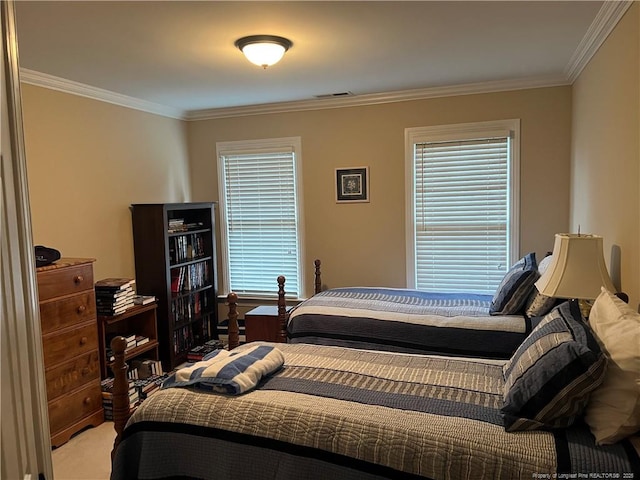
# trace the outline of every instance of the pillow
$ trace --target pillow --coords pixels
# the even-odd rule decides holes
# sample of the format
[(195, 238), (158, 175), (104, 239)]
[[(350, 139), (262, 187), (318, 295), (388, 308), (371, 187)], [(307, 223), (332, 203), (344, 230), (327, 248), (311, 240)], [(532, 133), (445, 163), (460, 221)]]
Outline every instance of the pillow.
[(535, 253), (533, 252), (526, 255), (513, 265), (505, 275), (494, 295), (490, 308), (490, 315), (506, 315), (515, 314), (521, 311), (534, 286), (534, 282), (538, 279), (539, 275), (537, 269)]
[(597, 338), (601, 341), (608, 359), (608, 367), (603, 382), (591, 395), (585, 414), (585, 420), (594, 436), (598, 445), (612, 444), (640, 430), (640, 315), (629, 306), (603, 287), (602, 292), (595, 301), (590, 313), (589, 322)]
[(551, 264), (553, 260), (553, 256), (554, 255), (550, 254), (544, 257), (539, 263), (538, 267), (538, 271), (541, 276), (543, 275)]
[[(529, 317), (545, 316), (558, 302), (558, 299), (541, 294), (534, 285), (533, 291), (525, 303), (525, 314)], [(553, 257), (552, 255), (548, 255), (541, 260), (538, 266), (538, 271), (540, 276), (544, 275), (550, 264), (552, 263)]]
[(504, 402), (501, 410), (506, 431), (564, 428), (572, 424), (587, 404), (589, 393), (601, 384), (606, 368), (606, 358), (592, 332), (582, 317), (576, 300), (563, 303), (546, 315), (503, 367), (505, 381)]
[(543, 316), (550, 312), (550, 311), (558, 302), (557, 298), (544, 295), (540, 293), (534, 285), (534, 289), (525, 305), (525, 314), (529, 317), (534, 317)]

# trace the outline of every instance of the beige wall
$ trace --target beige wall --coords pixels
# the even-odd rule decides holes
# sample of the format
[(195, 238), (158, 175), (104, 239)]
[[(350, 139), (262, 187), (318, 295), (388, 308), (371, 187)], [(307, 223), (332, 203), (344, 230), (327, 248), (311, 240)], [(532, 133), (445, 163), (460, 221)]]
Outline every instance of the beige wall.
[(185, 201), (190, 197), (185, 127), (184, 122), (30, 85), (22, 84), (25, 140), (34, 243), (54, 247), (67, 257), (91, 257), (97, 259), (94, 273), (97, 279), (113, 276), (135, 276), (130, 212), (128, 207), (133, 203)]
[[(313, 259), (321, 258), (324, 284), (328, 287), (352, 285), (382, 285), (401, 287), (406, 286), (405, 247), (404, 128), (514, 118), (521, 118), (521, 253), (535, 251), (540, 255), (553, 248), (553, 234), (568, 229), (571, 120), (571, 87), (556, 87), (477, 95), (451, 97), (368, 106), (198, 121), (189, 122), (188, 132), (193, 200), (217, 201), (216, 142), (278, 137), (298, 136), (302, 137), (302, 160), (307, 279), (311, 284)], [(371, 186), (370, 203), (336, 204), (334, 196), (334, 168), (369, 165)]]
[[(605, 257), (615, 284), (630, 295), (630, 305), (637, 306), (640, 299), (640, 128), (639, 25), (640, 5), (635, 1), (612, 33), (574, 83), (573, 94), (573, 129), (571, 171), (571, 227), (574, 232), (580, 225), (582, 232), (598, 234), (604, 237)], [(618, 247), (620, 254), (620, 263), (616, 260)]]
[[(313, 259), (323, 260), (323, 278), (327, 287), (350, 285), (405, 286), (404, 171), (404, 128), (511, 118), (521, 118), (521, 253), (535, 251), (540, 255), (552, 248), (554, 233), (568, 229), (570, 157), (571, 87), (557, 87), (403, 102), (380, 105), (221, 119), (187, 123), (35, 86), (23, 85), (28, 172), (35, 243), (55, 247), (67, 256), (97, 257), (96, 278), (134, 275), (129, 205), (136, 202), (217, 201), (215, 143), (223, 141), (292, 136), (302, 136), (302, 163), (308, 292), (311, 288)], [(371, 202), (358, 204), (336, 204), (334, 197), (334, 168), (366, 165), (370, 167)]]

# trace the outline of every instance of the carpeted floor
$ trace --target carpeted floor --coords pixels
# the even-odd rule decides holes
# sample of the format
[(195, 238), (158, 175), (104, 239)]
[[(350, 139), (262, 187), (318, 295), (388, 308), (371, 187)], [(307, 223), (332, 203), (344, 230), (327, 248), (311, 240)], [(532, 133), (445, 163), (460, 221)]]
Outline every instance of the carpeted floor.
[(85, 430), (72, 437), (68, 442), (52, 451), (52, 456), (54, 475), (55, 480), (108, 480), (111, 472), (111, 451), (115, 437), (113, 422), (105, 422), (97, 427)]

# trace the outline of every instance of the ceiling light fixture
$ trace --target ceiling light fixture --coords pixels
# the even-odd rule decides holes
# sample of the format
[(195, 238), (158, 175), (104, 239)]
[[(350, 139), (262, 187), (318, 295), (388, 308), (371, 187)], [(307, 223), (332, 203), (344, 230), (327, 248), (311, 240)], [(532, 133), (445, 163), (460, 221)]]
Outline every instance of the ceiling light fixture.
[(265, 69), (270, 66), (278, 62), (283, 56), (286, 51), (293, 45), (291, 41), (283, 37), (268, 35), (254, 35), (252, 36), (242, 37), (235, 42), (235, 46), (240, 49), (249, 61)]

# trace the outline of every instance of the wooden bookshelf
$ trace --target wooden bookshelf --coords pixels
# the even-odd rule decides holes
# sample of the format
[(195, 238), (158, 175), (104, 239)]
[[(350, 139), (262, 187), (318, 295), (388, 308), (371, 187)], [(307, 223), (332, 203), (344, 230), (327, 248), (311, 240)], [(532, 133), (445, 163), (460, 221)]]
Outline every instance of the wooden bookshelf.
[(157, 324), (157, 303), (133, 306), (120, 315), (110, 316), (97, 316), (98, 326), (99, 347), (101, 362), (101, 374), (103, 379), (112, 375), (110, 368), (110, 363), (107, 357), (107, 350), (109, 346), (109, 340), (112, 336), (134, 334), (146, 337), (150, 340), (145, 344), (127, 349), (125, 356), (125, 362), (140, 357), (144, 357), (159, 361), (159, 346)]
[(215, 236), (215, 203), (209, 202), (194, 203), (148, 204), (135, 204), (131, 206), (134, 246), (137, 292), (156, 296), (158, 300), (158, 336), (160, 356), (165, 371), (169, 371), (185, 361), (189, 349), (217, 337), (217, 271)]

